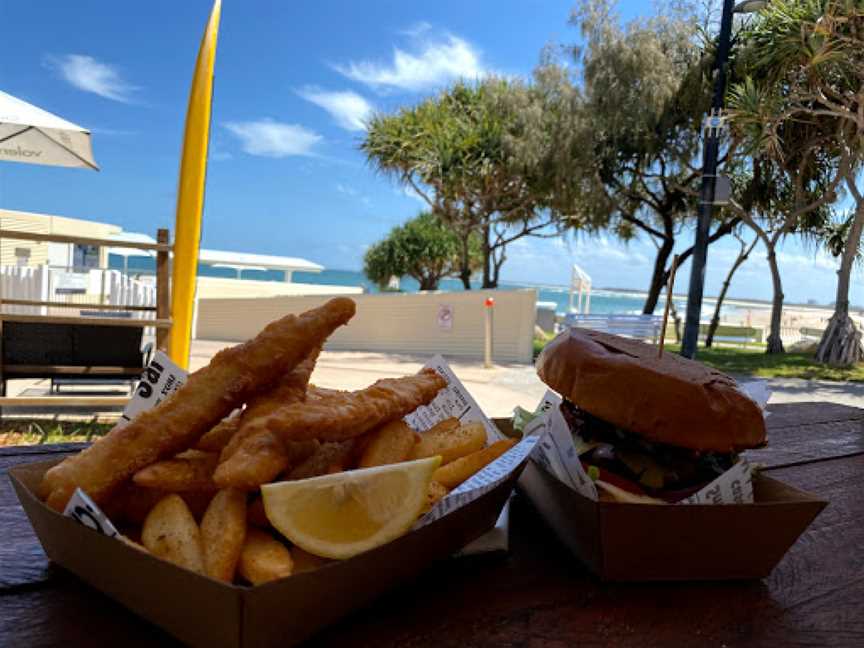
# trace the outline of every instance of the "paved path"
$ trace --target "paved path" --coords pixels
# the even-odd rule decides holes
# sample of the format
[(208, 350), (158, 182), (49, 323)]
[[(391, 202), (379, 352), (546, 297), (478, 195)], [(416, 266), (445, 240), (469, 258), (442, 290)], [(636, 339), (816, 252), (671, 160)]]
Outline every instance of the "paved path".
[[(534, 408), (547, 389), (539, 379), (532, 365), (516, 364), (498, 365), (491, 369), (485, 369), (480, 361), (453, 359), (451, 363), (452, 368), (488, 415), (498, 417), (510, 415), (517, 404), (529, 410)], [(320, 357), (312, 378), (313, 383), (327, 388), (359, 389), (382, 377), (391, 377), (416, 372), (428, 359), (417, 356), (364, 352), (325, 352)], [(771, 403), (822, 401), (864, 407), (864, 383), (809, 380), (790, 378), (768, 379), (772, 392)], [(192, 345), (192, 365), (194, 369), (205, 364), (214, 353), (229, 343), (197, 340)]]
[[(516, 404), (530, 410), (536, 406), (546, 389), (538, 378), (532, 365), (518, 364), (497, 365), (491, 369), (485, 369), (480, 361), (453, 359), (450, 365), (488, 415), (494, 417), (510, 416)], [(363, 388), (379, 378), (399, 376), (416, 372), (429, 358), (418, 356), (364, 352), (325, 352), (320, 357), (312, 378), (313, 383), (323, 387), (353, 390)], [(848, 383), (794, 379), (769, 379), (772, 392), (771, 403), (810, 401), (825, 401), (860, 407), (864, 407), (864, 383)], [(195, 340), (192, 345), (190, 365), (193, 370), (205, 365), (215, 353), (232, 344), (227, 342)], [(49, 381), (15, 381), (10, 383), (10, 395), (17, 395), (26, 389), (31, 394), (47, 392)], [(39, 414), (48, 414), (53, 410), (47, 410)]]
[[(480, 361), (453, 359), (450, 363), (455, 373), (466, 386), (488, 416), (509, 416), (516, 405), (533, 409), (539, 401), (546, 389), (537, 377), (533, 366), (521, 364), (498, 365), (490, 369), (485, 369)], [(429, 358), (419, 356), (365, 352), (325, 352), (320, 356), (311, 380), (317, 386), (351, 390), (360, 389), (380, 378), (393, 377), (414, 373), (420, 369)], [(192, 345), (190, 365), (194, 370), (207, 363), (214, 354), (229, 343), (197, 340)]]

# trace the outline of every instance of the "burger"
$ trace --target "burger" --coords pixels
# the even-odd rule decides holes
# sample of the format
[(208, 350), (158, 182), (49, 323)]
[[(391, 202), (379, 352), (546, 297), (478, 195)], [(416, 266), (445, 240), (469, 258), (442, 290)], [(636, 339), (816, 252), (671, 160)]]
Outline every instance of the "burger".
[(734, 466), (741, 451), (765, 445), (766, 433), (764, 418), (760, 405), (739, 389), (734, 379), (700, 363), (669, 352), (658, 355), (658, 347), (594, 330), (569, 328), (547, 345), (537, 360), (537, 370), (541, 379), (562, 397), (561, 411), (570, 428), (582, 465), (608, 499), (635, 502), (677, 502), (693, 494)]

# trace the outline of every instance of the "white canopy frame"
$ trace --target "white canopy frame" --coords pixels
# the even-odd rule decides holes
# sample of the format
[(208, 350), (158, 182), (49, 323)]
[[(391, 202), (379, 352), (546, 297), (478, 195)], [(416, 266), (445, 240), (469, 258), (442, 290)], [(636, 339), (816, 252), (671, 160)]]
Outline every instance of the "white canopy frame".
[[(592, 285), (591, 277), (582, 269), (578, 265), (574, 264), (572, 268), (571, 279), (569, 291), (569, 313), (589, 314)], [(576, 297), (575, 304), (573, 298)]]

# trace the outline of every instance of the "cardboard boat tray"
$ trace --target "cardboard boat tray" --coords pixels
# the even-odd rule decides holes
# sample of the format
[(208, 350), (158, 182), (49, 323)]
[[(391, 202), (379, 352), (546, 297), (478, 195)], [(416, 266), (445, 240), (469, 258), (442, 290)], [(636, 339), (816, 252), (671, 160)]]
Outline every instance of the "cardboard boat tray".
[(797, 539), (828, 503), (823, 500), (758, 472), (754, 478), (754, 503), (737, 505), (681, 505), (665, 506), (596, 502), (579, 494), (551, 475), (531, 459), (519, 478), (517, 489), (528, 497), (551, 529), (579, 560), (604, 581), (665, 581), (759, 579), (767, 576)]
[(256, 587), (229, 585), (178, 567), (87, 528), (47, 507), (35, 494), (43, 475), (57, 460), (17, 466), (9, 471), (15, 490), (48, 557), (89, 584), (186, 643), (195, 646), (238, 648), (294, 645), (355, 610), (365, 606), (385, 592), (412, 579), (433, 561), (448, 557), (493, 527), (513, 488), (521, 469), (514, 471), (507, 480), (474, 501), (424, 527), (383, 546), (349, 560), (333, 563), (322, 568)]

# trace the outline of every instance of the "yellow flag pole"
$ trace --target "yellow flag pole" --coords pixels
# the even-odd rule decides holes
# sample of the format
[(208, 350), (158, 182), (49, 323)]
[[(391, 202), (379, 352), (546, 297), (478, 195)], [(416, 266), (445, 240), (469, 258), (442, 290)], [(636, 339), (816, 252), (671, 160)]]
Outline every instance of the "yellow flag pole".
[(221, 9), (221, 0), (215, 0), (199, 49), (188, 103), (179, 178), (175, 223), (175, 237), (173, 261), (171, 314), (172, 326), (168, 341), (169, 355), (175, 363), (184, 368), (188, 368), (194, 308), (198, 259), (205, 188), (213, 87), (213, 74)]

